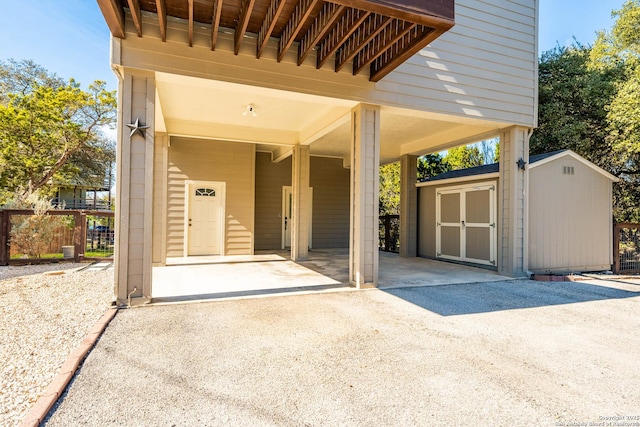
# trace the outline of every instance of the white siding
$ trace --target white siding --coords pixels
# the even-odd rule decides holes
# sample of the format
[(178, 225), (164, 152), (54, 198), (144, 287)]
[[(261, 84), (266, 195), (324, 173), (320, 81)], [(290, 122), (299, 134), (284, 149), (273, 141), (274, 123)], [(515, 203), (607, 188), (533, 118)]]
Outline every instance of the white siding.
[(195, 28), (193, 48), (186, 46), (186, 26), (181, 22), (170, 21), (166, 43), (161, 42), (156, 20), (145, 17), (144, 37), (138, 38), (131, 23), (127, 19), (127, 39), (114, 42), (113, 58), (120, 65), (151, 70), (253, 85), (406, 108), (530, 127), (536, 124), (537, 58), (536, 28), (537, 24), (537, 2), (533, 0), (456, 0), (456, 24), (453, 28), (376, 84), (368, 81), (365, 75), (352, 76), (348, 66), (337, 74), (329, 67), (315, 70), (315, 58), (312, 53), (302, 66), (296, 66), (296, 55), (291, 51), (280, 64), (276, 62), (276, 42), (271, 42), (260, 60), (255, 60), (255, 46), (250, 43), (243, 43), (239, 56), (232, 53), (232, 35), (220, 34), (216, 51), (210, 51), (207, 28)]

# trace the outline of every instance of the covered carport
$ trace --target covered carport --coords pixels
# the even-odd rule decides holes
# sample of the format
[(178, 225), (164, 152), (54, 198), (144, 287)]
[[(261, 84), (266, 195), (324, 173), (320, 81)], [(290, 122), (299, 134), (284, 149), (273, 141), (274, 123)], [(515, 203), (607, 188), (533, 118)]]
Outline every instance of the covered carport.
[[(348, 249), (311, 250), (307, 260), (295, 262), (291, 260), (289, 251), (262, 253), (248, 256), (204, 257), (190, 257), (169, 259), (166, 266), (153, 267), (153, 288), (152, 303), (178, 302), (301, 293), (346, 291), (355, 289), (349, 282)], [(401, 257), (397, 254), (381, 252), (379, 260), (379, 288), (389, 289), (407, 287), (478, 283), (507, 280), (508, 278), (490, 270), (428, 259)]]

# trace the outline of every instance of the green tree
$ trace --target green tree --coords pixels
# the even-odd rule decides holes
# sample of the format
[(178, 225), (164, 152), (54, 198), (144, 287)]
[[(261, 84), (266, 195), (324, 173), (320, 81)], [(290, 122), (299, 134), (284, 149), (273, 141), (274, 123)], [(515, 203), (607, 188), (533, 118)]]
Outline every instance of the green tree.
[(96, 81), (83, 91), (79, 84), (72, 79), (66, 82), (30, 61), (17, 62), (9, 61), (0, 63), (0, 204), (5, 203), (16, 192), (23, 196), (37, 191), (46, 194), (52, 183), (87, 183), (104, 177), (114, 158), (113, 144), (103, 134), (103, 128), (114, 124), (116, 115), (116, 100), (115, 91), (107, 91), (104, 82)]
[(379, 167), (379, 215), (399, 215), (400, 193), (400, 162), (396, 162)]
[(607, 140), (606, 108), (615, 93), (614, 72), (603, 72), (588, 69), (590, 48), (575, 43), (572, 47), (558, 47), (542, 54), (539, 65), (539, 127), (535, 130), (530, 142), (530, 154), (539, 154), (564, 149), (570, 149), (602, 167), (606, 166), (607, 159), (611, 154), (611, 148)]
[(607, 32), (600, 32), (590, 54), (589, 70), (615, 76), (613, 83), (615, 91), (606, 110), (607, 135), (606, 139), (611, 149), (611, 171), (622, 180), (616, 187), (615, 200), (615, 216), (620, 221), (633, 221), (640, 222), (640, 0), (627, 0), (620, 10), (612, 12), (615, 22), (611, 30)]
[(433, 177), (448, 171), (449, 169), (449, 165), (445, 163), (443, 158), (438, 154), (430, 154), (423, 156), (419, 157), (417, 166), (418, 180), (422, 180)]
[(448, 150), (446, 155), (443, 160), (449, 170), (454, 170), (463, 169), (471, 167), (479, 166), (484, 164), (484, 157), (477, 146), (473, 145), (463, 146), (453, 148)]

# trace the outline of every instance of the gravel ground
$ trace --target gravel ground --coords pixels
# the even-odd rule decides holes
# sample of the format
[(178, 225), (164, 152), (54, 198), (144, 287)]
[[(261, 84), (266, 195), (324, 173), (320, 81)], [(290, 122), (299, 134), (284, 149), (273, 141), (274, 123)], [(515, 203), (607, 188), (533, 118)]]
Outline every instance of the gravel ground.
[(71, 264), (40, 265), (0, 267), (0, 361), (0, 425), (7, 426), (18, 424), (55, 376), (67, 357), (82, 341), (88, 332), (104, 313), (113, 299), (113, 269), (98, 271), (77, 271), (88, 264)]
[(217, 425), (252, 426), (379, 426), (423, 425), (436, 426), (515, 426), (606, 425), (610, 419), (640, 425), (640, 388), (640, 339), (640, 283), (624, 279), (604, 282), (539, 282), (520, 280), (502, 282), (299, 295), (137, 308), (120, 311), (86, 360), (45, 425), (202, 426)]

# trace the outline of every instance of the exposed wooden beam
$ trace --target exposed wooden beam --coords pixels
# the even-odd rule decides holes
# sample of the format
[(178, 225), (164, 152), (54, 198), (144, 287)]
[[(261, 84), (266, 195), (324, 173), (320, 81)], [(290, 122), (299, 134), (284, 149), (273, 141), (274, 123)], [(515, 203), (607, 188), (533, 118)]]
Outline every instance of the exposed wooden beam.
[(335, 71), (337, 72), (352, 59), (378, 35), (382, 31), (392, 22), (391, 18), (373, 14), (343, 45), (338, 51), (336, 55), (335, 66)]
[(371, 11), (377, 14), (411, 22), (437, 29), (448, 30), (454, 25), (455, 15), (455, 0), (330, 0), (334, 3), (341, 4), (358, 9)]
[(321, 0), (300, 0), (295, 9), (281, 36), (278, 50), (277, 61), (281, 62), (286, 52), (292, 44), (316, 5)]
[(255, 0), (243, 0), (242, 3), (238, 24), (235, 30), (234, 41), (234, 51), (235, 55), (238, 55), (241, 43), (247, 28), (251, 15), (251, 13), (255, 4)]
[(322, 9), (303, 38), (299, 44), (299, 51), (297, 64), (300, 66), (309, 53), (322, 39), (328, 31), (332, 29), (334, 24), (338, 18), (342, 15), (346, 8), (346, 6), (333, 4), (334, 3), (325, 3)]
[(410, 39), (405, 41), (400, 41), (388, 49), (398, 49), (393, 55), (384, 55), (377, 58), (375, 62), (371, 64), (370, 81), (377, 82), (400, 65), (445, 32), (422, 26), (417, 26), (419, 27), (412, 31), (402, 39)]
[(223, 0), (214, 0), (213, 7), (212, 19), (211, 40), (211, 51), (215, 50), (219, 28), (223, 4)]
[(156, 0), (156, 6), (161, 36), (162, 41), (166, 43), (166, 36), (167, 24), (166, 11), (165, 0)]
[(124, 13), (123, 9), (117, 0), (97, 0), (99, 6), (111, 33), (114, 37), (123, 39), (125, 38), (124, 23)]
[(140, 7), (139, 0), (127, 0), (128, 5), (133, 19), (133, 21), (137, 31), (138, 37), (142, 37), (142, 24), (141, 11)]
[(354, 60), (353, 67), (353, 75), (357, 74), (365, 67), (370, 64), (381, 55), (384, 54), (388, 47), (401, 40), (404, 36), (417, 27), (417, 24), (399, 20), (394, 20), (390, 25), (365, 47), (360, 51)]
[(256, 57), (259, 59), (268, 42), (271, 35), (277, 23), (279, 17), (283, 10), (287, 0), (272, 0), (270, 4), (258, 34)]
[(194, 18), (194, 0), (188, 0), (188, 30), (189, 46), (192, 47), (193, 45), (193, 40)]
[(335, 53), (337, 49), (345, 43), (345, 42), (371, 14), (370, 12), (366, 12), (356, 9), (348, 9), (345, 14), (322, 42), (318, 51), (316, 68), (319, 69), (324, 65), (328, 58)]

